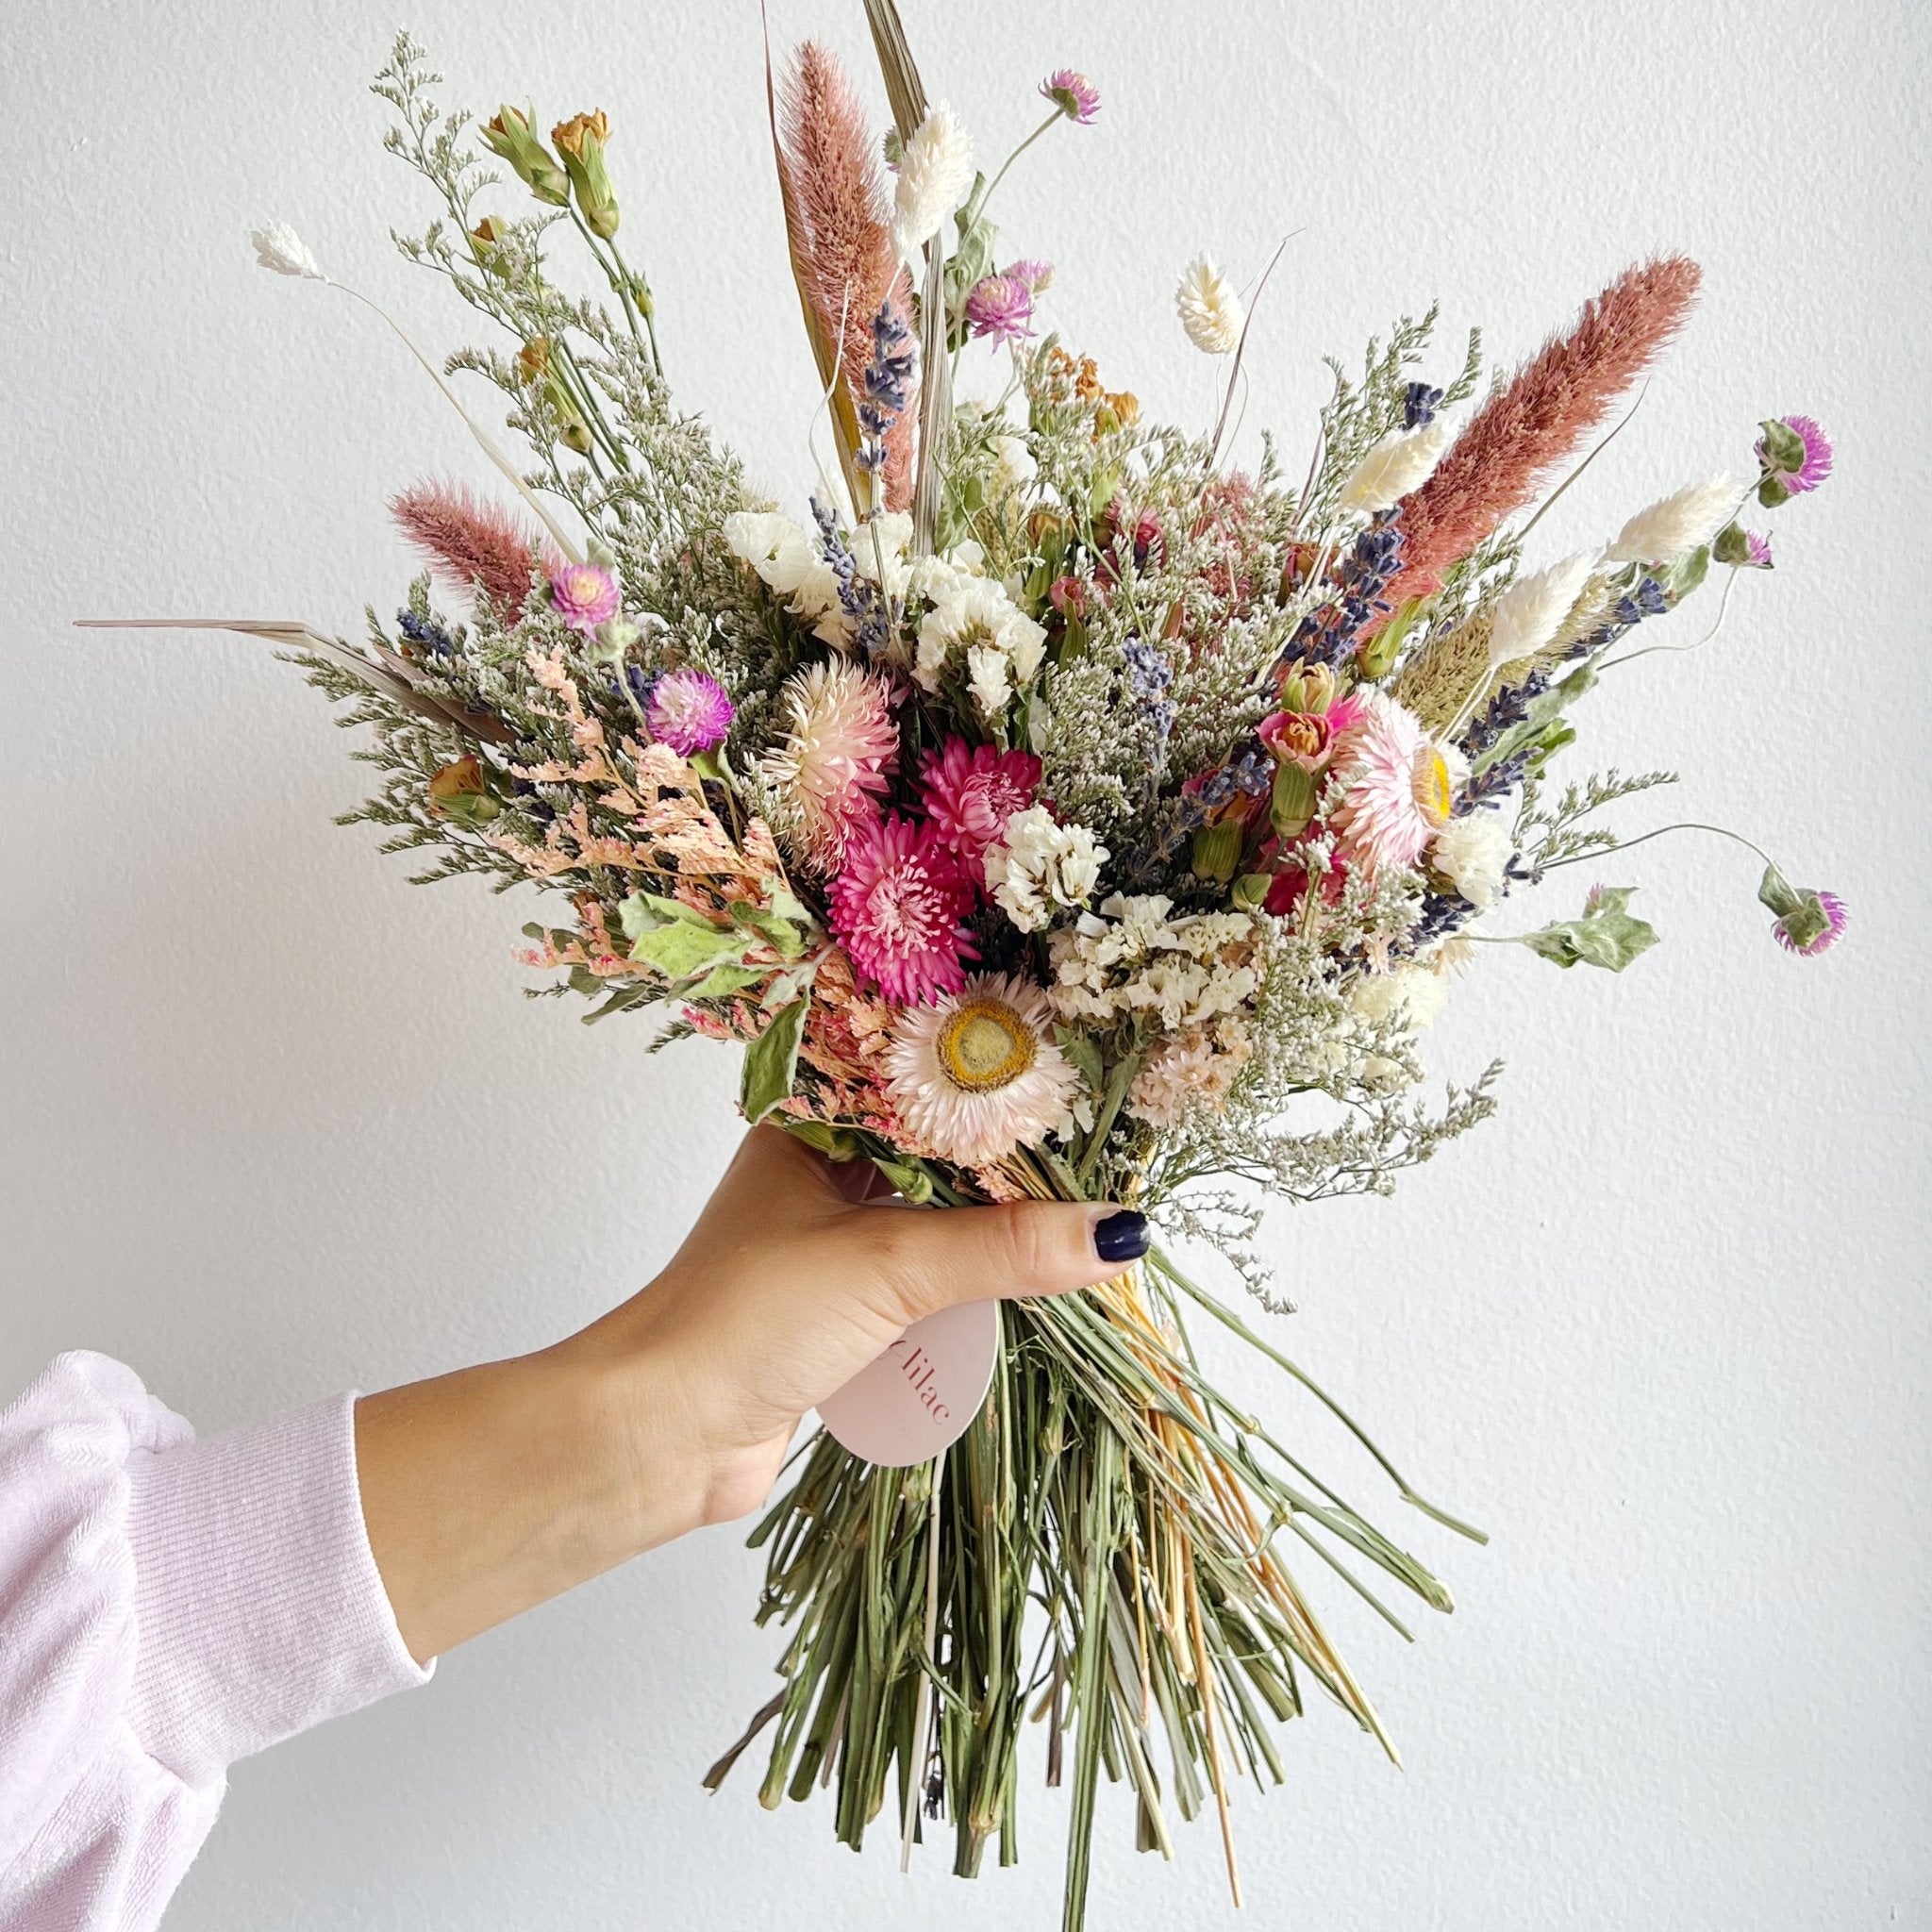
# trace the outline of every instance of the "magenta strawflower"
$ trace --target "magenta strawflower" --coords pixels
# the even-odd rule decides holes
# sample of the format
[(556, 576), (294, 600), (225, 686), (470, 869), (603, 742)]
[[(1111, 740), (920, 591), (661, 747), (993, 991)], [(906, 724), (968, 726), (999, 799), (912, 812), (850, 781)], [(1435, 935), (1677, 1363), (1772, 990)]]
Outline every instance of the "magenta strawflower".
[(722, 685), (708, 675), (691, 670), (673, 670), (659, 677), (652, 689), (646, 710), (646, 721), (653, 736), (686, 758), (712, 749), (727, 737), (735, 710)]
[(972, 288), (964, 307), (964, 316), (974, 338), (992, 337), (1005, 343), (1016, 343), (1033, 338), (1033, 291), (1025, 283), (1009, 274), (984, 276)]
[(616, 580), (609, 570), (591, 563), (569, 566), (552, 575), (550, 587), (553, 607), (568, 626), (587, 635), (618, 614), (621, 599)]
[(1002, 838), (1008, 818), (1034, 804), (1042, 770), (1041, 759), (1026, 751), (1000, 751), (988, 744), (971, 745), (962, 738), (953, 735), (941, 747), (926, 752), (919, 779), (922, 802), (933, 826), (975, 884), (984, 882), (984, 852)]
[(1058, 107), (1067, 117), (1079, 125), (1090, 125), (1095, 117), (1100, 104), (1099, 91), (1086, 75), (1073, 69), (1061, 69), (1053, 73), (1041, 84), (1040, 92)]
[(1802, 446), (1802, 458), (1795, 470), (1773, 461), (1763, 439), (1757, 445), (1758, 460), (1774, 470), (1786, 490), (1792, 493), (1806, 493), (1818, 488), (1833, 472), (1833, 445), (1817, 421), (1806, 415), (1793, 414), (1777, 420), (1797, 438)]
[(1842, 901), (1832, 892), (1811, 889), (1799, 889), (1800, 904), (1774, 922), (1774, 933), (1782, 946), (1801, 957), (1814, 957), (1830, 949), (1843, 934), (1849, 918)]
[(1769, 537), (1756, 532), (1745, 532), (1746, 555), (1744, 567), (1769, 570), (1774, 566)]
[(888, 1001), (900, 1006), (928, 1003), (964, 988), (965, 962), (978, 958), (965, 924), (976, 896), (974, 887), (933, 824), (892, 814), (862, 824), (846, 841), (840, 868), (825, 891), (830, 922), (861, 980), (875, 984)]

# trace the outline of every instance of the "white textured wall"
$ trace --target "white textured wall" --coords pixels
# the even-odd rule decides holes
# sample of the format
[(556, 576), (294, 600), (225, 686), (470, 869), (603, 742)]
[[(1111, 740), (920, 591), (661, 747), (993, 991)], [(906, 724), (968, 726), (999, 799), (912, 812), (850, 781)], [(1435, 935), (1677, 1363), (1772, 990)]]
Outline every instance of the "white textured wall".
[[(1038, 75), (1073, 59), (1108, 91), (1101, 124), (1043, 142), (1002, 194), (1010, 243), (1061, 263), (1055, 319), (1158, 412), (1204, 415), (1210, 387), (1167, 309), (1173, 274), (1200, 246), (1249, 275), (1296, 228), (1254, 335), (1250, 411), (1305, 448), (1320, 363), (1432, 293), (1513, 359), (1635, 254), (1676, 244), (1709, 270), (1697, 325), (1550, 537), (1599, 535), (1636, 502), (1746, 455), (1757, 415), (1807, 408), (1838, 435), (1840, 475), (1778, 518), (1779, 572), (1746, 585), (1716, 647), (1617, 675), (1579, 716), (1598, 761), (1683, 767), (1682, 814), (1739, 824), (1853, 904), (1854, 938), (1815, 965), (1772, 947), (1740, 854), (1665, 842), (1616, 863), (1669, 940), (1620, 982), (1502, 953), (1464, 988), (1431, 1045), (1445, 1074), (1507, 1053), (1504, 1115), (1385, 1203), (1282, 1218), (1278, 1251), (1303, 1307), (1288, 1339), (1430, 1490), (1494, 1531), (1482, 1553), (1387, 1504), (1382, 1514), (1453, 1580), (1462, 1608), (1411, 1651), (1344, 1604), (1334, 1617), (1408, 1757), (1403, 1777), (1326, 1709), (1290, 1740), (1291, 1789), (1236, 1804), (1256, 1924), (1465, 1932), (1575, 1926), (1715, 1932), (1931, 1925), (1927, 1506), (1925, 450), (1926, 28), (1906, 4), (1297, 4), (908, 0), (927, 78), (997, 153), (1033, 123)], [(12, 190), (0, 270), (9, 591), (0, 661), (2, 1388), (74, 1344), (124, 1356), (203, 1428), (544, 1342), (630, 1291), (670, 1248), (734, 1139), (722, 1050), (642, 1058), (643, 1037), (520, 998), (513, 907), (460, 886), (424, 893), (328, 817), (358, 795), (347, 747), (294, 676), (240, 640), (84, 638), (75, 613), (292, 614), (353, 632), (365, 598), (392, 608), (410, 568), (382, 512), (385, 493), (428, 471), (485, 475), (443, 407), (363, 312), (250, 267), (242, 231), (274, 214), (441, 346), (466, 318), (385, 251), (384, 225), (425, 213), (362, 90), (394, 25), (387, 4), (75, 1), (9, 13), (1, 62)], [(1060, 1796), (1027, 1789), (1025, 1866), (971, 1885), (834, 1848), (824, 1807), (762, 1815), (749, 1778), (708, 1798), (697, 1776), (767, 1691), (774, 1640), (751, 1629), (758, 1564), (722, 1529), (662, 1552), (447, 1658), (434, 1686), (248, 1763), (172, 1919), (184, 1931), (867, 1924), (976, 1928), (1057, 1923)], [(415, 0), (409, 14), (464, 100), (608, 110), (630, 243), (656, 279), (672, 374), (774, 490), (798, 494), (810, 385), (779, 239), (751, 1)], [(1092, 1924), (1229, 1924), (1211, 1824), (1186, 1833), (1182, 1870), (1133, 1858), (1120, 1805), (1106, 1813)], [(775, 26), (865, 54), (857, 0), (780, 0)], [(1367, 1497), (1375, 1482), (1315, 1419), (1244, 1365), (1234, 1368)]]

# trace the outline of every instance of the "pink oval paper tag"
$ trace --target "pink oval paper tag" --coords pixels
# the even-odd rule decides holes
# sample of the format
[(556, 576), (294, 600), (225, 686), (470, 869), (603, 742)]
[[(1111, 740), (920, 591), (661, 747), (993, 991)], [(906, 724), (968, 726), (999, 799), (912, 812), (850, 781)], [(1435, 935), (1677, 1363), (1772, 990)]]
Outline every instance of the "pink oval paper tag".
[(922, 1320), (819, 1407), (820, 1418), (830, 1434), (852, 1454), (877, 1466), (899, 1468), (927, 1460), (958, 1439), (984, 1403), (998, 1356), (1002, 1329), (997, 1301), (960, 1304)]

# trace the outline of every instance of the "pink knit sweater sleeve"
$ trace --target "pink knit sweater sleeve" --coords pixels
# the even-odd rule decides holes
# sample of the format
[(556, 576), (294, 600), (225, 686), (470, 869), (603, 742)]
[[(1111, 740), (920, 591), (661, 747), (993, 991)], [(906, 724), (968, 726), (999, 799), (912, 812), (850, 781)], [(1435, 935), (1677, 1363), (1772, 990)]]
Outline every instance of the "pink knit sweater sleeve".
[(352, 1394), (202, 1441), (124, 1366), (96, 1354), (60, 1356), (0, 1418), (0, 1932), (131, 1932), (152, 1926), (211, 1826), (230, 1763), (309, 1726), (427, 1678), (402, 1643), (364, 1532), (355, 1467)]

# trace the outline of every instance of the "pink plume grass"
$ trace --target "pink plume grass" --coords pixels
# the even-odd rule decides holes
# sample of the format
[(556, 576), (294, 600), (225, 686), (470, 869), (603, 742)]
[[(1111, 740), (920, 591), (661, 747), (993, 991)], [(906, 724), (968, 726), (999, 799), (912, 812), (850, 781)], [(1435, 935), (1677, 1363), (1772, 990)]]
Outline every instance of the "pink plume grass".
[(1392, 605), (1440, 589), (1445, 571), (1529, 501), (1576, 452), (1619, 398), (1679, 333), (1697, 292), (1703, 273), (1694, 261), (1678, 254), (1634, 265), (1587, 304), (1570, 332), (1553, 338), (1476, 411), (1433, 473), (1400, 507), (1401, 563), (1387, 591)]
[[(888, 299), (901, 322), (910, 323), (911, 281), (895, 260), (888, 222), (889, 205), (872, 134), (853, 86), (835, 56), (813, 42), (801, 44), (781, 91), (782, 136), (781, 164), (797, 211), (804, 291), (826, 341), (841, 345), (841, 378), (855, 399), (863, 397), (862, 374), (873, 354), (872, 321)], [(908, 408), (894, 422), (886, 438), (887, 460), (882, 473), (888, 508), (909, 504), (915, 411)]]
[(403, 534), (425, 559), (436, 575), (451, 588), (473, 593), (479, 588), (503, 622), (514, 621), (529, 591), (538, 558), (539, 540), (517, 515), (487, 501), (463, 485), (425, 481), (391, 498), (389, 509)]

